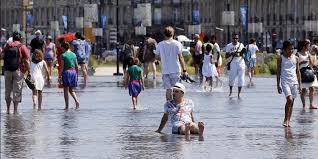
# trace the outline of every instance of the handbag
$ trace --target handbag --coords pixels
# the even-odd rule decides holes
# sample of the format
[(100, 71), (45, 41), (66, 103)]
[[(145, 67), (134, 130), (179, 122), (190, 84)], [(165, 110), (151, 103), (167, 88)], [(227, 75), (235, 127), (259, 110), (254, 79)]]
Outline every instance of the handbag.
[(30, 88), (32, 90), (36, 89), (35, 88), (35, 84), (31, 81), (31, 75), (27, 75), (25, 78), (25, 81), (29, 89)]
[(309, 83), (314, 81), (315, 79), (315, 75), (314, 71), (311, 67), (307, 66), (308, 67), (304, 67), (300, 69), (301, 77), (301, 81), (304, 83)]
[(233, 55), (232, 58), (227, 64), (227, 69), (229, 72), (230, 68), (230, 65), (234, 57)]

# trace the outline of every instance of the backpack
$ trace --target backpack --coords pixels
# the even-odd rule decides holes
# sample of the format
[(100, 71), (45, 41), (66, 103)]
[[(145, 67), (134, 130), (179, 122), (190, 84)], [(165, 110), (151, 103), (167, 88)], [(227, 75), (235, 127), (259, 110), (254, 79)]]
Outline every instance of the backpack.
[(86, 60), (86, 42), (84, 40), (80, 40), (78, 39), (73, 42), (74, 48), (74, 53), (76, 54), (78, 62), (82, 62)]
[(124, 56), (125, 58), (132, 57), (133, 57), (134, 53), (134, 48), (127, 44), (125, 44), (124, 49)]
[(244, 60), (246, 64), (249, 64), (251, 60), (251, 51), (249, 50), (249, 46), (248, 44), (246, 51), (244, 53)]
[(11, 45), (6, 46), (6, 48), (4, 52), (4, 58), (3, 56), (4, 62), (4, 69), (10, 71), (15, 71), (19, 68), (20, 56), (19, 48), (23, 45), (21, 44), (20, 44), (16, 46), (9, 46)]

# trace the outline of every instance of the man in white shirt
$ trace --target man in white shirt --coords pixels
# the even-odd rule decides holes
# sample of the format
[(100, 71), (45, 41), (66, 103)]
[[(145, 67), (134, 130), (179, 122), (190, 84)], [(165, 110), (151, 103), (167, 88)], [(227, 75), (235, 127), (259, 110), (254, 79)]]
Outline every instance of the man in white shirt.
[[(161, 70), (163, 83), (163, 87), (166, 89), (166, 100), (168, 101), (172, 100), (172, 88), (180, 79), (181, 69), (182, 67), (182, 72), (187, 76), (187, 72), (183, 56), (182, 55), (182, 44), (176, 40), (173, 39), (174, 31), (174, 29), (170, 26), (169, 26), (164, 29), (165, 40), (160, 42), (157, 46), (155, 53), (160, 58), (161, 62)], [(181, 67), (180, 69), (180, 65), (181, 63)]]
[(229, 91), (229, 96), (233, 95), (232, 94), (232, 89), (236, 78), (238, 78), (237, 87), (238, 85), (238, 98), (240, 98), (240, 95), (242, 87), (244, 83), (245, 73), (245, 64), (242, 53), (244, 48), (244, 44), (240, 43), (238, 34), (234, 33), (232, 36), (232, 43), (229, 43), (226, 47), (226, 58), (230, 58), (229, 82), (230, 92)]
[(250, 55), (251, 55), (249, 60), (247, 64), (248, 70), (249, 80), (251, 81), (249, 81), (252, 86), (255, 84), (253, 83), (252, 79), (254, 75), (254, 72), (256, 64), (256, 52), (260, 50), (259, 49), (257, 45), (256, 44), (256, 40), (255, 38), (251, 38), (250, 41), (250, 43), (247, 47), (246, 45), (247, 51), (250, 51)]

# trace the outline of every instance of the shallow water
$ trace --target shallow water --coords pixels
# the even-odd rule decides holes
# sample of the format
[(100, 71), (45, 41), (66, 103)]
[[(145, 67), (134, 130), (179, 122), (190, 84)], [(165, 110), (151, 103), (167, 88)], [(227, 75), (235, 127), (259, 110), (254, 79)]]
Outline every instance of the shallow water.
[(79, 111), (74, 110), (75, 104), (71, 99), (69, 112), (63, 111), (64, 103), (62, 90), (55, 88), (44, 88), (43, 111), (32, 111), (31, 91), (24, 87), (23, 101), (19, 106), (19, 115), (5, 114), (4, 87), (3, 77), (1, 77), (1, 158), (56, 158), (165, 158), (286, 158), (290, 159), (297, 158), (314, 159), (318, 154), (318, 114), (317, 110), (302, 109), (300, 98), (296, 98), (292, 119), (292, 128), (282, 128), (285, 98), (276, 93), (276, 78), (255, 78), (256, 86), (251, 88), (243, 88), (243, 93), (241, 99), (235, 98), (236, 87), (233, 98), (226, 97), (228, 88), (219, 88), (210, 93), (205, 92), (197, 86), (186, 84), (187, 90), (186, 97), (192, 99), (195, 104), (195, 120), (205, 122), (204, 141), (199, 141), (199, 136), (192, 136), (188, 137), (171, 134), (171, 130), (168, 126), (163, 130), (164, 134), (159, 134), (154, 132), (158, 127), (162, 116), (165, 91), (160, 87), (160, 79), (156, 79), (159, 82), (147, 81), (146, 85), (148, 88), (139, 96), (140, 106), (135, 112), (131, 108), (131, 101), (127, 91), (122, 86), (121, 77), (108, 77), (91, 77), (88, 87), (84, 89), (78, 88), (77, 92), (82, 106)]

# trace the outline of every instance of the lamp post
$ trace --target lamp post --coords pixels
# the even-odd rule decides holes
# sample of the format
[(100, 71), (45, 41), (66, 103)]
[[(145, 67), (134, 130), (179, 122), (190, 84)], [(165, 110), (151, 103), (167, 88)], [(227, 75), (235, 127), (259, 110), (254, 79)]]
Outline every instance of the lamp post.
[(119, 35), (119, 27), (118, 20), (119, 22), (118, 13), (119, 13), (118, 6), (118, 0), (116, 0), (116, 22), (117, 32), (116, 37), (117, 35), (116, 49), (117, 53), (116, 68), (117, 66), (116, 70), (117, 72), (112, 75), (117, 76), (122, 76), (123, 74), (119, 72), (119, 41), (118, 43)]
[[(228, 43), (232, 42), (230, 40), (230, 25), (227, 25), (227, 43)], [(230, 11), (230, 5), (228, 1), (227, 2), (227, 11)]]

